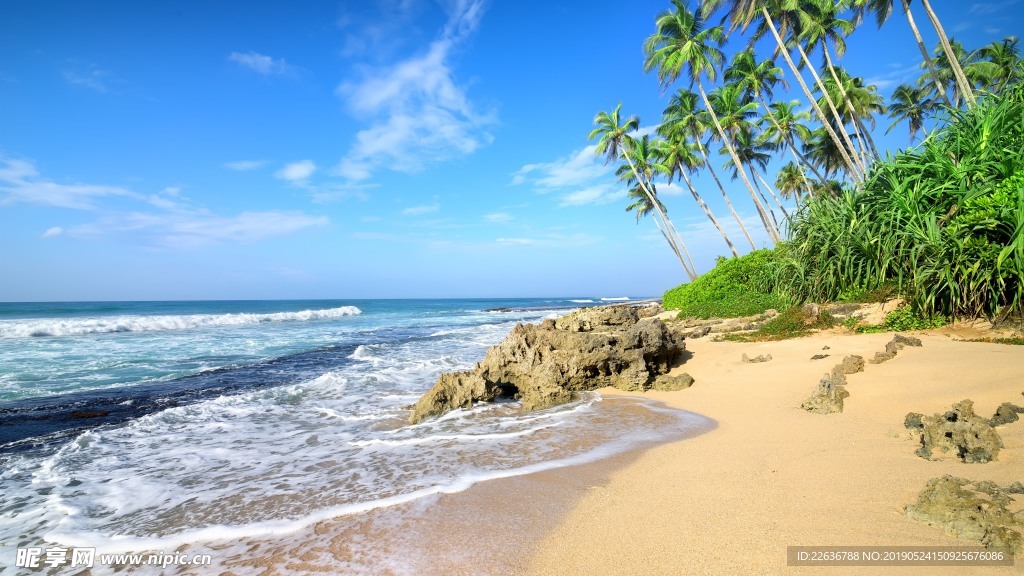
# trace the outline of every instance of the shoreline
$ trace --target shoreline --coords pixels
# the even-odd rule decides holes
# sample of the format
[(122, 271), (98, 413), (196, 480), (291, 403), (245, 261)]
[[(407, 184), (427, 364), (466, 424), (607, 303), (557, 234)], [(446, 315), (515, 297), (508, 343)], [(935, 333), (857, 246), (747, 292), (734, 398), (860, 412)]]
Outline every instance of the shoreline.
[[(527, 572), (536, 575), (669, 573), (708, 574), (810, 574), (823, 568), (786, 566), (786, 546), (981, 546), (976, 542), (946, 536), (942, 530), (913, 521), (903, 514), (903, 506), (914, 502), (928, 480), (947, 474), (1003, 484), (1024, 480), (1024, 421), (999, 427), (1005, 447), (994, 462), (967, 465), (957, 460), (928, 461), (913, 454), (919, 443), (902, 424), (907, 412), (942, 413), (964, 398), (974, 399), (978, 414), (988, 417), (1003, 402), (1021, 403), (1024, 350), (1016, 346), (957, 341), (935, 331), (918, 334), (925, 346), (903, 351), (894, 359), (849, 376), (845, 412), (823, 416), (799, 409), (822, 374), (849, 353), (869, 358), (892, 338), (892, 333), (844, 335), (825, 332), (798, 339), (759, 343), (742, 343), (687, 340), (691, 358), (676, 370), (690, 373), (697, 381), (689, 390), (635, 394), (717, 420), (719, 427), (699, 437), (647, 449), (625, 467), (609, 472), (609, 483), (582, 496), (564, 520), (541, 540)], [(1021, 558), (1016, 567), (901, 567), (909, 574), (968, 574), (1019, 573)], [(829, 574), (889, 574), (892, 567), (828, 567)], [(741, 354), (772, 354), (769, 363), (748, 364), (740, 361)], [(826, 346), (830, 359), (810, 360)], [(634, 395), (606, 388), (601, 394)]]

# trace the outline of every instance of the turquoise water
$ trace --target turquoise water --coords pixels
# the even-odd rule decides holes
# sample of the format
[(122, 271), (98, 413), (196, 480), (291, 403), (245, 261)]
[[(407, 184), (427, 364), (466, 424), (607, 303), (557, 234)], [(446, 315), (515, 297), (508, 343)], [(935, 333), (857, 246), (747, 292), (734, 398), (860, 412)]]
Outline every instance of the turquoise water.
[(651, 417), (632, 423), (603, 408), (598, 394), (583, 394), (575, 403), (523, 415), (514, 401), (485, 404), (415, 426), (404, 425), (407, 409), (444, 372), (470, 368), (518, 322), (536, 322), (602, 300), (583, 298), (476, 300), (350, 300), (263, 302), (173, 302), (0, 304), (0, 565), (11, 565), (17, 546), (94, 546), (103, 551), (172, 550), (183, 544), (276, 535), (306, 528), (313, 522), (463, 489), (479, 481), (592, 460), (707, 424), (699, 416), (651, 408)]

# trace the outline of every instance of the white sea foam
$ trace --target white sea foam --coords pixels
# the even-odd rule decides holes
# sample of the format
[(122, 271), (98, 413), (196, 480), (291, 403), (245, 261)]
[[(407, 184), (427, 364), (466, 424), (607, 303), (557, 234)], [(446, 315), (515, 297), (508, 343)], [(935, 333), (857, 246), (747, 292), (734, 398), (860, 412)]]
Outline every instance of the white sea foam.
[(337, 308), (291, 312), (263, 313), (194, 314), (190, 315), (138, 315), (10, 320), (0, 320), (0, 338), (18, 338), (52, 336), (73, 336), (105, 333), (167, 331), (226, 326), (240, 326), (274, 322), (305, 321), (331, 319), (361, 314), (361, 310), (354, 306), (345, 306)]
[(572, 299), (568, 301), (574, 303), (592, 303), (595, 301), (591, 299)]
[(600, 299), (603, 302), (629, 301), (631, 299), (628, 297), (604, 297)]

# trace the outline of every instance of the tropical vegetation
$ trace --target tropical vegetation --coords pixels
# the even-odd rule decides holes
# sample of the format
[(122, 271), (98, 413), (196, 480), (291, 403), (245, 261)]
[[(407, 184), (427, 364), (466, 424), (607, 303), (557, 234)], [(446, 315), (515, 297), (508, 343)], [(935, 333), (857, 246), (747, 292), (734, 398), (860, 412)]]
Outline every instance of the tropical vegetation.
[[(666, 9), (654, 17), (652, 32), (643, 42), (644, 70), (657, 76), (668, 103), (657, 125), (639, 134), (639, 118), (622, 114), (621, 105), (596, 115), (590, 138), (597, 140), (596, 151), (618, 164), (616, 172), (628, 192), (628, 210), (639, 220), (651, 216), (690, 281), (666, 293), (663, 304), (695, 316), (750, 313), (807, 300), (838, 300), (853, 292), (893, 290), (903, 294), (918, 317), (1003, 315), (1024, 310), (1024, 164), (1018, 159), (1024, 146), (1024, 70), (1017, 38), (1010, 37), (970, 51), (948, 35), (928, 0), (669, 0)], [(877, 88), (841, 65), (849, 36), (871, 23), (884, 26), (895, 11), (905, 16), (921, 56), (921, 75), (916, 82), (897, 86), (886, 100)], [(720, 258), (713, 271), (701, 275), (657, 188), (678, 180), (685, 185), (697, 208), (726, 243), (732, 258)], [(881, 131), (906, 130), (910, 150), (894, 153), (879, 150), (874, 137)], [(709, 174), (729, 213), (724, 221), (708, 205), (700, 174)], [(771, 250), (761, 251), (740, 212), (754, 213)], [(938, 41), (930, 51), (923, 37), (931, 29)], [(734, 53), (726, 54), (727, 41), (740, 38)], [(914, 12), (928, 23), (923, 32)]]

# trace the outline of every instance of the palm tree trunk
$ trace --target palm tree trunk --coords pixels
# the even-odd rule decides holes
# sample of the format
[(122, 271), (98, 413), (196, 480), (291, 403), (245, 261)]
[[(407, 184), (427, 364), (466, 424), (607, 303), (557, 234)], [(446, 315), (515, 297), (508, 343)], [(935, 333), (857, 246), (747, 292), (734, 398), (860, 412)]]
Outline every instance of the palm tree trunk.
[[(676, 239), (670, 237), (666, 230), (668, 230), (669, 220), (661, 208), (658, 200), (652, 192), (648, 188), (629, 156), (623, 147), (620, 155), (625, 158), (639, 184), (650, 200), (657, 214), (665, 224), (665, 229), (664, 231), (659, 224), (659, 228), (675, 252), (691, 281), (695, 280), (697, 276), (694, 271), (690, 268), (680, 252)], [(677, 241), (681, 242), (681, 238)]]
[(920, 51), (935, 85), (937, 93), (948, 105), (953, 106), (947, 95), (944, 87), (935, 68), (934, 63), (925, 45), (922, 37), (917, 27), (910, 10), (909, 0), (901, 0), (904, 10)]
[(733, 207), (726, 191), (711, 163), (708, 157), (699, 135), (695, 135), (695, 139), (704, 162), (721, 192), (724, 200), (731, 213), (734, 217), (743, 233), (751, 246), (752, 250), (756, 250), (757, 248), (748, 231)]
[(679, 233), (672, 222), (668, 220), (667, 225), (670, 229), (671, 233), (677, 238), (679, 245), (682, 249), (689, 263), (690, 269), (692, 273), (691, 281), (696, 279), (698, 275), (696, 271), (696, 267), (688, 250)]
[(830, 95), (826, 89), (813, 64), (810, 60), (799, 41), (795, 41), (794, 43), (802, 59), (811, 73), (812, 77), (815, 81), (832, 114), (833, 119), (837, 122), (835, 127), (839, 130), (854, 159), (862, 175), (866, 174), (867, 168), (861, 161), (860, 157), (855, 154), (855, 147), (848, 133), (846, 132), (845, 125)]
[[(812, 187), (809, 180), (806, 175), (804, 171), (800, 160), (796, 153), (795, 149), (790, 146), (790, 150), (793, 155), (795, 162), (794, 166), (799, 170), (802, 179), (806, 190), (809, 195), (812, 193)], [(799, 190), (797, 190), (797, 195), (798, 203), (802, 198), (799, 193)]]
[(928, 0), (921, 0), (922, 4), (938, 35), (959, 87), (964, 96), (969, 108), (976, 104), (976, 98), (974, 93), (973, 86), (969, 83), (944, 31), (941, 23), (932, 9)]
[(786, 46), (777, 29), (772, 18), (765, 5), (761, 3), (761, 11), (783, 56), (818, 116), (821, 120), (824, 127), (836, 145), (847, 167), (850, 178), (856, 182), (862, 181), (856, 165), (850, 157), (841, 140), (831, 125), (810, 91), (793, 61)]
[(739, 256), (738, 252), (733, 244), (720, 225), (718, 221), (693, 185), (687, 174), (685, 169), (680, 161), (679, 166), (680, 172), (690, 191), (698, 205), (702, 209), (721, 235), (727, 244), (733, 255), (737, 257)]
[[(839, 79), (830, 55), (827, 43), (823, 41), (823, 50), (828, 69), (841, 94), (847, 110), (851, 115), (854, 124), (854, 128), (858, 133), (858, 137), (861, 141), (863, 151), (863, 142), (866, 141), (870, 148), (875, 160), (879, 159), (878, 152), (870, 135), (861, 121), (853, 106), (848, 94)], [(865, 165), (868, 163), (865, 157)]]
[[(761, 104), (765, 109), (766, 115), (778, 132), (783, 138), (790, 150), (799, 157), (797, 164), (804, 163), (819, 179), (823, 180), (823, 178), (816, 168), (812, 165), (796, 150), (795, 146), (790, 137), (784, 134), (774, 115), (763, 96), (759, 93), (757, 96)], [(807, 179), (804, 174), (805, 183)]]
[(779, 197), (776, 194), (773, 187), (768, 184), (760, 173), (761, 172), (755, 172), (755, 176), (759, 179), (761, 183), (769, 192), (776, 204), (778, 205), (786, 220), (790, 220), (790, 216)]
[(781, 240), (773, 229), (764, 208), (761, 204), (757, 197), (753, 186), (744, 171), (743, 166), (723, 129), (703, 88), (702, 83), (698, 82), (699, 92), (702, 98), (707, 111), (712, 119), (718, 133), (724, 145), (728, 151), (738, 172), (748, 189), (755, 206), (769, 236), (775, 244)]
[[(776, 234), (778, 234), (779, 226), (778, 221), (773, 209), (763, 193), (755, 178), (754, 184), (760, 197), (767, 208)], [(748, 167), (750, 175), (754, 176), (755, 172), (752, 165)]]
[(694, 276), (692, 272), (689, 268), (679, 248), (674, 241), (662, 227), (662, 225), (657, 218), (652, 218), (652, 220), (663, 237), (669, 244), (675, 254), (680, 261), (691, 282), (694, 280)]

